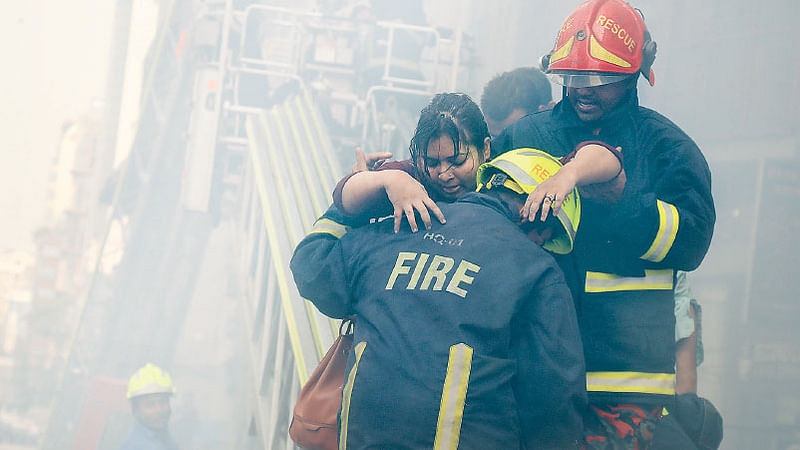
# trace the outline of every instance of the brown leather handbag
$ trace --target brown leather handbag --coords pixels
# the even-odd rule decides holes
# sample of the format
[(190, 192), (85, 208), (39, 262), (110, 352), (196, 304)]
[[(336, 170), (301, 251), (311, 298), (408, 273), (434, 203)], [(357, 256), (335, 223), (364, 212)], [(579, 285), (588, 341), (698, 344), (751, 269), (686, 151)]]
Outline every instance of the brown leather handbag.
[(298, 447), (313, 450), (336, 450), (338, 446), (338, 433), (337, 418), (341, 405), (347, 358), (353, 342), (352, 330), (354, 321), (347, 319), (340, 324), (339, 335), (300, 391), (289, 430), (290, 437)]

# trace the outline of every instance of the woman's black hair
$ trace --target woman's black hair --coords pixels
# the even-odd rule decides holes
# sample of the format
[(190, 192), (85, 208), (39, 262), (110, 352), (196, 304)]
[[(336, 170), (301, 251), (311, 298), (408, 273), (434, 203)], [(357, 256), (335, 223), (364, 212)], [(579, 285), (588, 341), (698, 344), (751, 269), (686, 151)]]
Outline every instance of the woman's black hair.
[[(409, 148), (414, 166), (422, 157), (424, 173), (428, 173), (426, 158), (429, 143), (433, 140), (445, 136), (451, 138), (457, 157), (470, 145), (474, 145), (478, 150), (479, 158), (482, 158), (485, 138), (489, 137), (488, 127), (481, 111), (477, 104), (467, 95), (462, 93), (441, 93), (435, 95), (431, 101), (421, 112), (415, 133), (411, 140)], [(462, 140), (467, 144), (463, 150), (460, 144)], [(465, 159), (468, 154), (464, 154)]]

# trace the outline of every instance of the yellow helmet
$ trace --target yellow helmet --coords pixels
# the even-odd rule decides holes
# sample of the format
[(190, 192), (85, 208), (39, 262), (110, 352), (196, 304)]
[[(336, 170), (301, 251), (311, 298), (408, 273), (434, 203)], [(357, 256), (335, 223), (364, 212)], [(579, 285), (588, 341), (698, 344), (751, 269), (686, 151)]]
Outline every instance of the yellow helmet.
[(128, 384), (127, 397), (129, 399), (144, 395), (161, 393), (170, 394), (175, 394), (175, 387), (169, 374), (153, 364), (148, 363), (131, 376)]
[[(560, 170), (562, 166), (556, 158), (540, 150), (529, 148), (521, 148), (507, 152), (480, 166), (477, 173), (478, 192), (484, 187), (489, 189), (493, 186), (503, 186), (520, 194), (529, 194), (535, 190), (539, 184)], [(578, 227), (581, 213), (579, 194), (577, 188), (564, 201), (556, 216), (558, 222), (562, 225), (551, 238), (544, 242), (543, 247), (553, 253), (564, 254), (571, 252)]]

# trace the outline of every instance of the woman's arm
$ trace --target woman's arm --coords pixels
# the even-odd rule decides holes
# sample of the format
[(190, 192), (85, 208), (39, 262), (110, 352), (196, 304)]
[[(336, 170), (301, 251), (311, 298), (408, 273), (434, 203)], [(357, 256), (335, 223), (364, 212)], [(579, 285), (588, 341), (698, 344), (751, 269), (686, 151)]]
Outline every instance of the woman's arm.
[(581, 186), (610, 181), (620, 174), (622, 170), (622, 163), (621, 148), (614, 149), (598, 143), (586, 143), (577, 150), (572, 158), (567, 161), (562, 169), (570, 172), (577, 182), (576, 185)]
[(429, 196), (422, 184), (406, 172), (402, 170), (361, 171), (351, 176), (345, 183), (341, 191), (341, 206), (346, 214), (356, 216), (360, 215), (380, 206), (387, 197), (393, 208), (394, 224), (394, 231), (398, 232), (404, 215), (407, 219), (412, 231), (418, 231), (415, 216), (415, 211), (419, 213), (422, 221), (428, 230), (431, 226), (431, 217), (429, 211), (433, 213), (441, 223), (445, 223), (444, 215), (435, 203)]
[(677, 394), (681, 394), (689, 392), (697, 393), (697, 372), (696, 359), (697, 333), (695, 331), (688, 337), (676, 343), (676, 382), (675, 389)]
[(614, 149), (595, 143), (587, 143), (579, 148), (573, 154), (572, 158), (555, 174), (539, 185), (535, 191), (531, 193), (521, 211), (521, 216), (531, 222), (535, 220), (537, 212), (541, 208), (541, 220), (545, 220), (550, 210), (557, 212), (563, 202), (572, 192), (575, 187), (610, 181), (622, 174), (622, 165), (620, 149)]
[(358, 216), (381, 206), (381, 202), (385, 197), (385, 186), (389, 178), (404, 172), (393, 170), (385, 170), (383, 171), (362, 171), (355, 173), (349, 177), (342, 187), (341, 192), (341, 208), (344, 213), (351, 216)]

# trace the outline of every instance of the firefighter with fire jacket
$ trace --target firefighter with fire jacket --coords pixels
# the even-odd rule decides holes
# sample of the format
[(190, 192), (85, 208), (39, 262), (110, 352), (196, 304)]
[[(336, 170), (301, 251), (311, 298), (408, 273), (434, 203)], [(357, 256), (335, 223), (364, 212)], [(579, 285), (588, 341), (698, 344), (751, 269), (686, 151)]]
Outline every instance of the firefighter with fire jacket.
[[(621, 0), (590, 0), (580, 5), (565, 21), (558, 34), (554, 50), (541, 60), (551, 80), (563, 86), (564, 97), (552, 110), (526, 116), (507, 129), (491, 145), (495, 154), (521, 147), (536, 147), (559, 157), (590, 140), (623, 149), (626, 184), (620, 200), (611, 205), (589, 199), (582, 203), (583, 214), (573, 253), (582, 291), (575, 298), (587, 364), (587, 387), (592, 413), (587, 420), (587, 446), (596, 448), (693, 448), (679, 436), (661, 434), (655, 426), (673, 403), (675, 391), (675, 324), (673, 292), (675, 270), (693, 270), (700, 264), (710, 244), (715, 218), (709, 167), (696, 144), (676, 125), (656, 112), (638, 105), (637, 79), (640, 72), (651, 85), (655, 82), (652, 65), (657, 51), (640, 12)], [(537, 205), (529, 207), (532, 215)]]
[(549, 228), (524, 230), (517, 226), (520, 208), (529, 192), (560, 164), (539, 150), (526, 149), (512, 152), (483, 167), (477, 177), (482, 191), (467, 193), (454, 202), (438, 204), (448, 218), (446, 224), (433, 223), (431, 230), (413, 233), (406, 221), (397, 234), (391, 217), (352, 230), (334, 207), (315, 223), (314, 229), (297, 247), (290, 266), (300, 293), (330, 317), (356, 316), (354, 346), (349, 356), (339, 422), (340, 448), (536, 448), (553, 449), (576, 448), (582, 433), (582, 416), (586, 407), (582, 350), (575, 313), (569, 290), (552, 256), (528, 238), (524, 231), (550, 236), (544, 245), (569, 252), (581, 213), (577, 190), (561, 209), (561, 214), (540, 225)]

